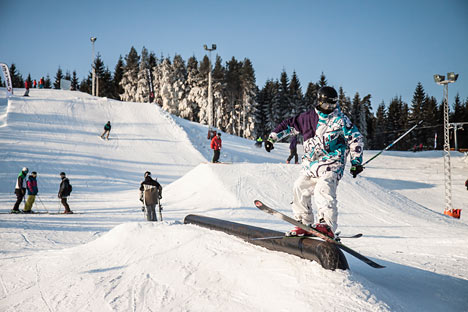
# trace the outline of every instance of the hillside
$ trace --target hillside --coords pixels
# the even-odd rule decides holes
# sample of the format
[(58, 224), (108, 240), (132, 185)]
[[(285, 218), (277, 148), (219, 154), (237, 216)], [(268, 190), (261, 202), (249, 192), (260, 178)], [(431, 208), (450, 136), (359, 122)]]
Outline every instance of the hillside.
[[(322, 311), (465, 311), (468, 306), (468, 247), (465, 242), (468, 232), (466, 190), (462, 186), (468, 175), (468, 164), (459, 153), (452, 153), (453, 201), (455, 207), (464, 209), (461, 221), (442, 215), (444, 205), (442, 152), (386, 152), (371, 163), (356, 180), (346, 173), (338, 189), (340, 230), (344, 233), (364, 232), (364, 238), (345, 241), (348, 245), (388, 267), (381, 270), (375, 270), (347, 255), (351, 271), (326, 271), (315, 263), (288, 255), (266, 250), (225, 234), (182, 223), (184, 216), (193, 213), (284, 231), (291, 227), (254, 208), (253, 200), (259, 198), (290, 215), (291, 186), (301, 166), (284, 164), (288, 151), (288, 144), (277, 144), (271, 154), (255, 147), (251, 141), (223, 134), (222, 160), (233, 164), (209, 164), (211, 155), (206, 138), (207, 127), (171, 116), (154, 105), (113, 101), (81, 93), (53, 90), (31, 90), (30, 98), (16, 97), (0, 103), (0, 213), (0, 311), (236, 311), (308, 309)], [(14, 202), (14, 180), (23, 165), (37, 172), (41, 201), (36, 201), (36, 211), (58, 211), (57, 191), (60, 171), (66, 171), (74, 187), (70, 205), (77, 215), (7, 215)], [(146, 170), (151, 171), (163, 185), (164, 223), (144, 222), (137, 190)], [(109, 119), (113, 126), (109, 141), (101, 140), (102, 127)], [(371, 157), (376, 152), (366, 151), (365, 158)]]

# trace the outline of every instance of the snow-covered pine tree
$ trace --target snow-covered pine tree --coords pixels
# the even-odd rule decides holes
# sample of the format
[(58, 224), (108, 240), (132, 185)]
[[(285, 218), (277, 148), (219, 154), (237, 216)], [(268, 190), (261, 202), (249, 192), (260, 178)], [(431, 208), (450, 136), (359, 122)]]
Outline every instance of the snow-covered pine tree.
[(241, 107), (242, 103), (242, 95), (241, 78), (240, 80), (241, 73), (242, 63), (238, 61), (232, 56), (231, 60), (226, 63), (226, 74), (225, 78), (226, 86), (226, 113), (224, 117), (227, 119), (226, 130), (229, 133), (237, 135), (241, 129), (241, 115), (242, 111)]
[(188, 97), (187, 74), (187, 70), (183, 58), (177, 53), (174, 57), (172, 65), (172, 82), (173, 80), (172, 89), (172, 95), (173, 99), (174, 109), (173, 113), (180, 116), (180, 109), (184, 109), (187, 107)]
[(242, 128), (239, 134), (243, 137), (252, 139), (256, 137), (255, 128), (255, 115), (258, 108), (258, 104), (256, 101), (256, 95), (258, 91), (256, 84), (255, 73), (251, 61), (246, 57), (242, 63), (241, 73), (242, 103)]
[(189, 120), (198, 122), (198, 110), (199, 112), (197, 101), (200, 91), (201, 91), (198, 86), (199, 73), (198, 66), (198, 62), (195, 56), (191, 56), (187, 62), (187, 96), (186, 107), (179, 107), (179, 113), (180, 117), (184, 118)]
[(174, 77), (173, 68), (171, 62), (169, 58), (164, 58), (158, 66), (158, 77), (159, 95), (162, 101), (162, 108), (168, 112), (172, 114), (177, 114), (178, 110), (177, 104), (175, 100), (174, 83)]
[(225, 89), (226, 85), (224, 81), (225, 75), (225, 69), (222, 64), (222, 60), (220, 56), (216, 54), (216, 59), (213, 70), (212, 75), (212, 89), (213, 93), (214, 117), (215, 127), (224, 131), (226, 130), (225, 124), (225, 120), (223, 118), (226, 112), (225, 101)]
[(120, 97), (122, 101), (135, 101), (135, 97), (137, 88), (138, 80), (139, 62), (140, 58), (137, 52), (133, 46), (132, 46), (129, 52), (125, 58), (125, 63), (123, 76), (120, 84), (123, 88), (123, 92)]
[(135, 102), (149, 103), (149, 84), (148, 69), (150, 68), (149, 63), (149, 57), (148, 50), (143, 46), (140, 57), (140, 61), (138, 70), (137, 79), (137, 86), (135, 96)]
[(192, 87), (191, 91), (191, 95), (195, 97), (191, 100), (193, 100), (197, 103), (198, 111), (198, 119), (200, 123), (204, 124), (208, 124), (209, 120), (208, 103), (208, 74), (210, 70), (210, 60), (206, 54), (203, 59), (199, 64), (197, 82), (196, 87)]

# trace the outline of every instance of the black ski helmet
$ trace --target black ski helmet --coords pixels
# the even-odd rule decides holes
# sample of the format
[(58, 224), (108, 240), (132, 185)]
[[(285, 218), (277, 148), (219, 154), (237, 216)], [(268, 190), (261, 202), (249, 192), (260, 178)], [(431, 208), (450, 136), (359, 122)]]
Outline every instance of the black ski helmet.
[(317, 95), (317, 109), (322, 112), (328, 114), (335, 110), (338, 104), (338, 95), (336, 91), (333, 87), (326, 86), (319, 88)]
[(145, 179), (147, 176), (151, 176), (151, 172), (147, 171), (146, 171), (144, 175)]
[(60, 175), (61, 176), (66, 176), (66, 173), (65, 172), (61, 172)]

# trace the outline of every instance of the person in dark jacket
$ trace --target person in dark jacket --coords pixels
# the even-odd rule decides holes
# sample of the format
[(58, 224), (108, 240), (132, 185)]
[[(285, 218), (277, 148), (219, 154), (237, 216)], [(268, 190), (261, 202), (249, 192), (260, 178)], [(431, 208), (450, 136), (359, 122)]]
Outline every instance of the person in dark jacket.
[(58, 198), (60, 198), (61, 202), (65, 209), (64, 212), (66, 214), (71, 214), (74, 212), (72, 211), (71, 211), (69, 206), (67, 202), (67, 197), (70, 196), (71, 191), (72, 189), (69, 180), (66, 176), (65, 172), (60, 172), (60, 176), (62, 180), (60, 184), (58, 195)]
[(214, 151), (214, 153), (212, 161), (214, 163), (218, 163), (219, 161), (220, 153), (222, 146), (221, 133), (218, 133), (212, 138), (210, 146)]
[(20, 213), (19, 206), (25, 195), (26, 191), (26, 177), (28, 172), (28, 168), (27, 167), (23, 167), (17, 178), (15, 189), (15, 193), (17, 197), (17, 199), (14, 205), (14, 207), (11, 211), (11, 213)]
[(108, 141), (111, 128), (111, 124), (109, 120), (105, 125), (104, 127), (104, 131), (102, 135), (101, 134), (101, 139), (103, 139), (106, 134), (107, 134), (106, 138)]
[(23, 212), (26, 213), (32, 213), (32, 207), (35, 201), (35, 198), (38, 193), (38, 189), (36, 177), (37, 177), (37, 174), (34, 170), (29, 176), (26, 184), (28, 197)]
[(297, 137), (295, 134), (291, 139), (289, 148), (290, 150), (290, 154), (286, 162), (288, 165), (293, 157), (295, 158), (295, 164), (298, 164), (297, 144)]
[[(156, 181), (158, 180), (153, 180), (151, 176), (151, 172), (146, 171), (144, 175), (144, 180), (141, 184), (140, 189), (140, 201), (142, 201), (145, 206), (145, 210), (147, 221), (157, 221), (155, 210), (157, 204), (159, 204), (162, 197), (162, 186)], [(160, 213), (160, 221), (162, 221), (162, 217)]]

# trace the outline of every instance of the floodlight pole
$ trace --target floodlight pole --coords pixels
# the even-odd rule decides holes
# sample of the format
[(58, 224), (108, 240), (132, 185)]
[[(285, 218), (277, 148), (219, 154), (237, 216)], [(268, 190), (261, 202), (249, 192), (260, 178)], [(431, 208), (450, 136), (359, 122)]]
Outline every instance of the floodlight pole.
[(448, 83), (454, 83), (458, 77), (458, 73), (456, 76), (454, 73), (448, 73), (446, 80), (444, 76), (438, 75), (434, 75), (434, 79), (436, 83), (443, 86), (444, 118), (444, 165), (445, 187), (445, 209), (444, 214), (451, 215), (453, 210), (452, 203), (452, 195), (451, 174), (450, 151), (449, 130), (450, 126), (449, 119), (448, 89)]
[(95, 62), (95, 46), (94, 44), (97, 39), (96, 37), (91, 37), (90, 40), (92, 43), (92, 93), (93, 97), (96, 93), (95, 84), (95, 78), (96, 74), (94, 60)]
[(213, 126), (214, 128), (214, 109), (212, 95), (212, 67), (211, 52), (215, 50), (216, 50), (216, 44), (212, 44), (212, 48), (208, 48), (206, 44), (205, 43), (204, 48), (205, 50), (209, 51), (209, 63), (208, 84), (208, 123), (209, 127)]

